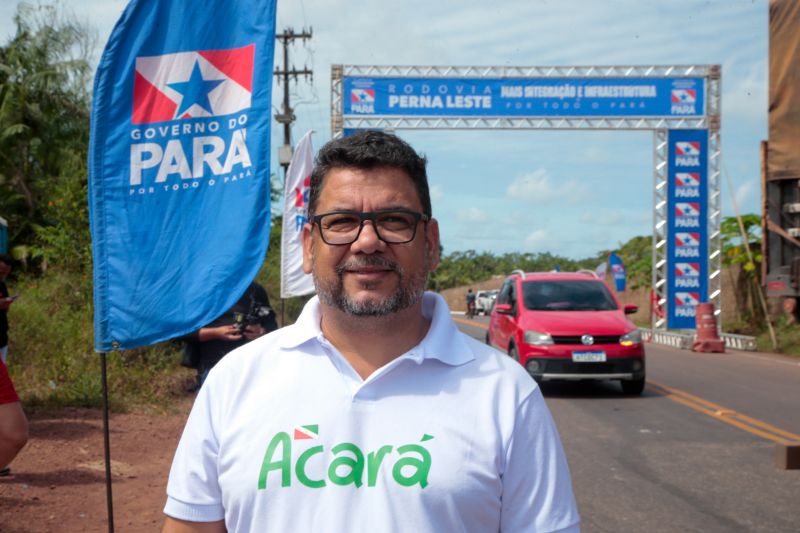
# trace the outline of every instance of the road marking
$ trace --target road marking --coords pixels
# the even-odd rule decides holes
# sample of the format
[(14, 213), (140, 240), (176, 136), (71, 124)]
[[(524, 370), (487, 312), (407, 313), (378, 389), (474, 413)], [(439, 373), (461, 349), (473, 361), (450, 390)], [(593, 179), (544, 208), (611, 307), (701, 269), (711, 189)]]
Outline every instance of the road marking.
[[(788, 441), (800, 442), (800, 435), (787, 431), (765, 422), (753, 418), (723, 406), (714, 403), (679, 389), (654, 382), (648, 379), (647, 386), (667, 398), (723, 422), (765, 439), (778, 443), (784, 443)], [(488, 330), (488, 324), (464, 318), (453, 316), (454, 322), (482, 329)]]
[(679, 389), (648, 380), (647, 386), (667, 398), (723, 422), (765, 439), (778, 443), (784, 443), (788, 441), (800, 441), (800, 435), (792, 433), (765, 422), (753, 418), (723, 406), (714, 403)]

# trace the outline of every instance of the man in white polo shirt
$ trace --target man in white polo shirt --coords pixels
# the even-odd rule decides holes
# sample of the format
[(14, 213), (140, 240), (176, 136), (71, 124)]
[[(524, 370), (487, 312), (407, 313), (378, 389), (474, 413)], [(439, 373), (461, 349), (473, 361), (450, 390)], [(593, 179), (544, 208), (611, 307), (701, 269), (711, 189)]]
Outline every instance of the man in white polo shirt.
[(432, 217), (424, 159), (398, 137), (380, 132), (366, 132), (331, 142), (320, 150), (311, 179), (308, 222), (303, 233), (305, 270), (313, 275), (318, 295), (307, 304), (297, 322), (230, 352), (211, 372), (197, 398), (174, 459), (167, 489), (165, 532), (535, 532), (577, 532), (579, 523), (568, 468), (553, 421), (535, 382), (516, 362), (458, 331), (441, 296), (424, 292), (428, 276), (439, 262), (439, 224)]

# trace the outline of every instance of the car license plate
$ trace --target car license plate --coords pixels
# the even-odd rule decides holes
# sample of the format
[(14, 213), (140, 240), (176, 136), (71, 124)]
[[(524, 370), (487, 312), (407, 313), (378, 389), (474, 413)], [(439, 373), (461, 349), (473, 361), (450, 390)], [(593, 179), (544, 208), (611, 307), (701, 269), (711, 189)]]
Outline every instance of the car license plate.
[(585, 351), (583, 352), (572, 352), (572, 362), (606, 362), (606, 353), (602, 351)]

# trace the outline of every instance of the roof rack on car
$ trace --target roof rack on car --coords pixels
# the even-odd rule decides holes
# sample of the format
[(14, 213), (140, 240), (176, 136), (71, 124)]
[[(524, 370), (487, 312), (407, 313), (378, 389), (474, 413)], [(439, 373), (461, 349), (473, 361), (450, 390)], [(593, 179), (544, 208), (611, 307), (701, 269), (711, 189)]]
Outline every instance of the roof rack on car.
[(516, 269), (511, 272), (511, 275), (513, 275), (517, 274), (523, 277), (523, 279), (526, 275), (525, 272), (519, 269)]
[(575, 272), (577, 273), (589, 275), (592, 277), (600, 279), (599, 278), (599, 277), (595, 271), (588, 269), (580, 269)]

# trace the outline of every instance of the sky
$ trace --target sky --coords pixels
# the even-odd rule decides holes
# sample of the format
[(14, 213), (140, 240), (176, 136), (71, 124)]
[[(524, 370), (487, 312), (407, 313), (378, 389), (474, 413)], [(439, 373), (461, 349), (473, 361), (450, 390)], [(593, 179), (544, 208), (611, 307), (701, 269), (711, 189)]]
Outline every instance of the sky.
[[(760, 142), (767, 139), (768, 80), (768, 0), (501, 0), (493, 2), (474, 0), (375, 0), (360, 2), (337, 0), (278, 0), (276, 30), (313, 28), (313, 38), (290, 46), (290, 66), (313, 69), (313, 79), (291, 83), (291, 98), (297, 119), (291, 130), (294, 143), (312, 128), (315, 150), (330, 139), (330, 65), (553, 66), (722, 64), (722, 216), (760, 212)], [(649, 131), (529, 131), (517, 130), (429, 131), (399, 130), (395, 132), (427, 157), (434, 215), (439, 221), (444, 252), (550, 253), (580, 260), (616, 248), (634, 236), (653, 234), (653, 134)], [(114, 24), (127, 4), (126, 0), (61, 0), (60, 4), (95, 27), (98, 37), (95, 65)], [(12, 37), (15, 0), (0, 2), (0, 44)], [(272, 168), (281, 175), (276, 152), (283, 143), (283, 127), (272, 123)], [(283, 87), (274, 85), (274, 109), (279, 110)], [(282, 49), (276, 45), (276, 66), (282, 66)]]

